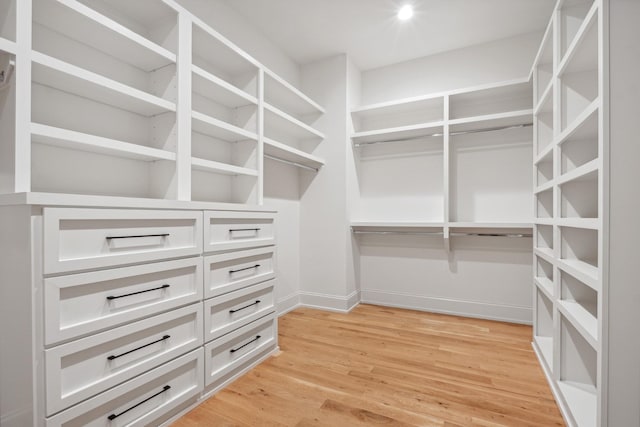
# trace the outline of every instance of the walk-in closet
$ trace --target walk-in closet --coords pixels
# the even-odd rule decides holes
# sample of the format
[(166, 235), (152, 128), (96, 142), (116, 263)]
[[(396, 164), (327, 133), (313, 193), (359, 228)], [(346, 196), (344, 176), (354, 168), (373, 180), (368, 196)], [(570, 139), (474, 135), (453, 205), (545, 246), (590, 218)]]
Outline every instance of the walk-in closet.
[(638, 122), (640, 115), (640, 1), (629, 0), (0, 0), (0, 427), (239, 426), (499, 426), (640, 427), (640, 286), (637, 279), (640, 197)]

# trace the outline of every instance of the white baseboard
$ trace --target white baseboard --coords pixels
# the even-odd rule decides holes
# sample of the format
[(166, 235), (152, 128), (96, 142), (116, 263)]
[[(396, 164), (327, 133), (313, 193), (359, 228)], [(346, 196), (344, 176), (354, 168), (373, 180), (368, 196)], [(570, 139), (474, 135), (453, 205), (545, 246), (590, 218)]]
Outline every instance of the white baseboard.
[(340, 296), (300, 291), (300, 305), (307, 307), (323, 310), (332, 311), (343, 313), (347, 313), (360, 303), (360, 291), (355, 291), (347, 296)]
[(297, 292), (279, 300), (276, 305), (276, 310), (278, 318), (279, 317), (295, 309), (300, 306), (300, 294)]
[(485, 303), (432, 297), (418, 296), (375, 290), (361, 290), (361, 302), (378, 305), (410, 309), (445, 314), (501, 321), (532, 325), (532, 308), (527, 307)]

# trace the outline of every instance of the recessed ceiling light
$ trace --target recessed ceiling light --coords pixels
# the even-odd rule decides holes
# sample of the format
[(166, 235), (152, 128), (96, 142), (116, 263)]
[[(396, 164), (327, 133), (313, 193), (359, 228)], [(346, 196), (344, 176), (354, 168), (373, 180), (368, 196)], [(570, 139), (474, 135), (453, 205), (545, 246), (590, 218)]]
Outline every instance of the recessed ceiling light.
[(410, 19), (413, 15), (414, 11), (413, 12), (413, 8), (410, 4), (406, 4), (399, 9), (398, 14), (398, 19), (402, 20), (406, 20)]

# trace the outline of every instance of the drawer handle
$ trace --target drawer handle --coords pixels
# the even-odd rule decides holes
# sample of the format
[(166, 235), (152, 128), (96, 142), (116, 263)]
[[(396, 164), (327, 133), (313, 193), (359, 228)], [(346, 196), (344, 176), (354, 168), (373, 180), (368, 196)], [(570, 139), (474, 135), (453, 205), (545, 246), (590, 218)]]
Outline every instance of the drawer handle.
[(261, 230), (259, 229), (261, 228), (246, 228), (242, 229), (229, 229), (229, 233), (237, 232), (248, 231), (255, 231), (256, 233)]
[(118, 355), (109, 355), (107, 359), (111, 361), (112, 360), (116, 359), (129, 354), (157, 343), (161, 342), (170, 338), (170, 335), (164, 335), (163, 337), (157, 340), (147, 344), (141, 346)]
[(163, 286), (136, 292), (121, 295), (115, 296), (107, 296), (106, 299), (108, 300), (112, 300), (131, 296), (148, 292), (169, 288), (171, 286), (168, 284), (161, 285)]
[(165, 385), (161, 391), (156, 393), (153, 395), (129, 408), (118, 414), (112, 414), (108, 416), (108, 420), (111, 421), (128, 412), (143, 404), (156, 397), (170, 389), (172, 387), (169, 385)]
[(137, 238), (154, 237), (167, 237), (171, 234), (169, 233), (164, 233), (160, 234), (156, 234), (138, 235), (118, 236), (108, 236), (104, 237), (108, 240), (121, 239)]
[(262, 301), (259, 300), (257, 300), (253, 303), (240, 308), (236, 309), (229, 310), (229, 313), (235, 313), (243, 310), (258, 304)]
[(231, 353), (237, 352), (238, 351), (252, 343), (260, 339), (261, 337), (262, 336), (258, 335), (254, 339), (244, 344), (237, 348), (233, 349), (230, 350)]
[(256, 265), (239, 269), (233, 270), (229, 270), (229, 274), (231, 274), (235, 273), (252, 269), (255, 269), (260, 267), (260, 264), (256, 264)]

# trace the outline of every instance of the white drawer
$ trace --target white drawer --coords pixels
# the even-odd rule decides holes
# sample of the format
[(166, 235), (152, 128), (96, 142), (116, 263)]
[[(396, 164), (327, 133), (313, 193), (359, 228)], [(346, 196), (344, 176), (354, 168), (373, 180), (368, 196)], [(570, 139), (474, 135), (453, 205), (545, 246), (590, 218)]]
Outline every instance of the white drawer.
[(205, 386), (224, 381), (250, 363), (257, 357), (274, 348), (277, 341), (277, 320), (274, 314), (270, 314), (256, 321), (205, 345)]
[(56, 208), (45, 208), (43, 212), (44, 222), (44, 273), (48, 274), (107, 267), (181, 257), (191, 256), (200, 254), (202, 249), (202, 213), (193, 211), (168, 211)]
[(198, 303), (192, 305), (53, 348), (45, 351), (46, 375), (46, 411), (49, 415), (88, 398), (195, 348), (203, 343), (203, 330), (202, 305)]
[(202, 299), (202, 257), (193, 258), (100, 271), (48, 278), (44, 280), (45, 310), (45, 341), (47, 345), (93, 333), (198, 301)]
[(204, 268), (205, 298), (213, 297), (236, 290), (274, 278), (275, 272), (274, 245), (268, 247), (208, 256), (204, 258)]
[(274, 294), (275, 280), (272, 280), (204, 301), (205, 333), (205, 342), (219, 337), (268, 314), (274, 312)]
[(274, 214), (270, 213), (252, 212), (238, 212), (204, 211), (204, 218), (205, 229), (204, 240), (204, 248), (205, 252), (240, 249), (247, 248), (273, 245), (275, 241), (274, 236)]
[(159, 425), (172, 415), (172, 411), (192, 399), (194, 403), (202, 391), (204, 378), (202, 349), (200, 348), (105, 392), (46, 420), (46, 427), (106, 427)]

